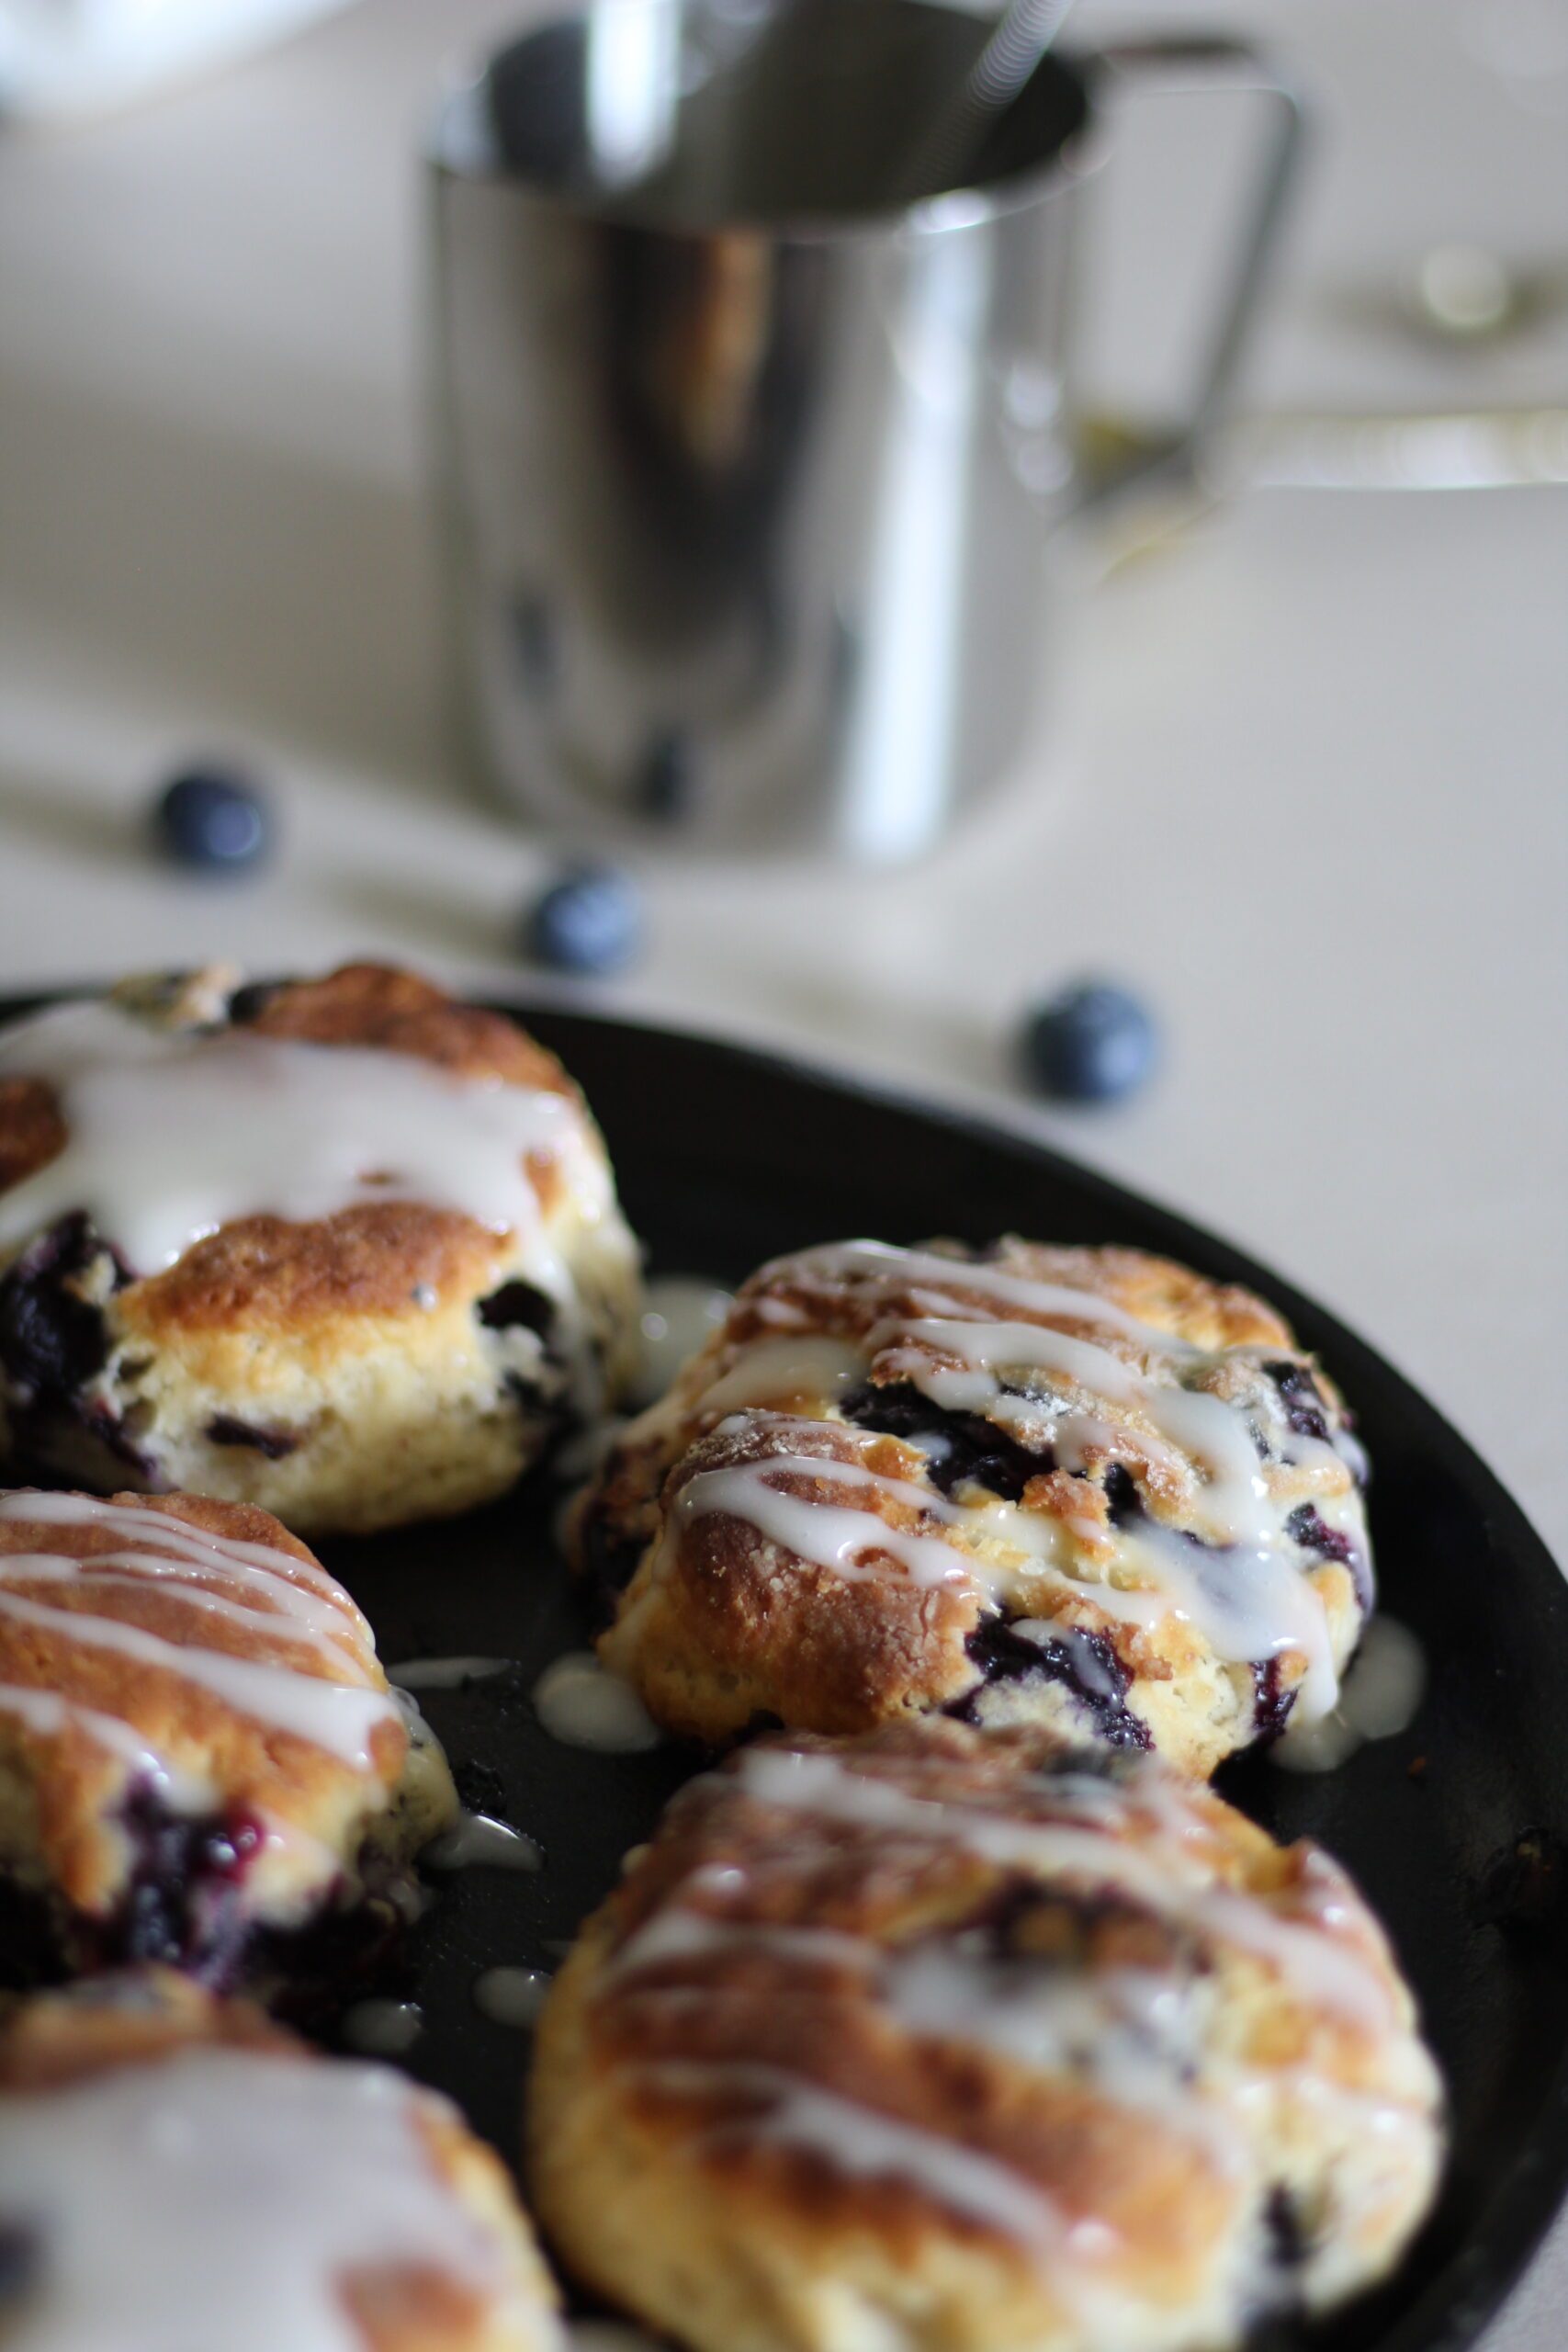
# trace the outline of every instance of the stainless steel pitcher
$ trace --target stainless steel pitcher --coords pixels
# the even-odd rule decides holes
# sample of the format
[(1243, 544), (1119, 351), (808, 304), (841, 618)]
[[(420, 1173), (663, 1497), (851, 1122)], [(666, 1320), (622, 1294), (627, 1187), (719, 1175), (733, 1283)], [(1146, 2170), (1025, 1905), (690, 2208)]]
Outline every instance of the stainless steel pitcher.
[[(1136, 466), (1180, 464), (1220, 412), (1261, 284), (1298, 143), (1296, 102), (1257, 53), (1232, 40), (1161, 39), (1085, 58), (1052, 54), (989, 134), (964, 183), (891, 206), (919, 130), (984, 45), (987, 19), (919, 0), (604, 0), (506, 46), (442, 106), (434, 139), (438, 449), (457, 691), (466, 744), (491, 788), (542, 825), (579, 841), (658, 837), (728, 850), (807, 845), (882, 862), (923, 851), (1006, 766), (1029, 723), (1051, 647), (1049, 539), (1064, 518)], [(1272, 106), (1269, 143), (1192, 414), (1181, 431), (1097, 477), (1086, 467), (1070, 395), (1078, 209), (1101, 152), (1100, 94), (1111, 75), (1259, 90)]]

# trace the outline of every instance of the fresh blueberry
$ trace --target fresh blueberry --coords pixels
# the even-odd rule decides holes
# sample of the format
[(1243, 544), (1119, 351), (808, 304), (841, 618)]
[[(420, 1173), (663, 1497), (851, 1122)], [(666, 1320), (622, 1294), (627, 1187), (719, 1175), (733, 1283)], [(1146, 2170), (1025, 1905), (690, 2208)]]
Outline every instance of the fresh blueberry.
[(612, 868), (585, 865), (570, 870), (545, 890), (528, 910), (525, 929), (525, 950), (537, 963), (560, 971), (598, 975), (618, 972), (632, 961), (641, 942), (642, 920), (638, 893), (628, 877)]
[(241, 776), (216, 769), (193, 769), (178, 775), (164, 788), (154, 808), (154, 828), (161, 848), (178, 864), (210, 872), (238, 873), (260, 863), (271, 844), (272, 822), (267, 804), (255, 786)]
[(1134, 1091), (1149, 1076), (1158, 1054), (1156, 1034), (1148, 1012), (1130, 993), (1111, 982), (1082, 981), (1068, 988), (1028, 1015), (1021, 1040), (1023, 1060), (1029, 1080), (1044, 1094), (1060, 1101), (1084, 1102), (1115, 1100)]

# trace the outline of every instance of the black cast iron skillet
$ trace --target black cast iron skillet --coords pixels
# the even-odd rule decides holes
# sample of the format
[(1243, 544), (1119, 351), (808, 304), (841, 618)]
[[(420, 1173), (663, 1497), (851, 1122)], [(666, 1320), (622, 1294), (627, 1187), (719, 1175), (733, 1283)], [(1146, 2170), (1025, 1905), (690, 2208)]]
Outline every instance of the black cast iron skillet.
[[(1409, 1733), (1360, 1749), (1337, 1773), (1299, 1778), (1250, 1758), (1222, 1775), (1224, 1791), (1281, 1839), (1311, 1834), (1349, 1866), (1386, 1924), (1417, 1995), (1452, 2100), (1453, 2148), (1439, 2207), (1392, 2282), (1316, 2329), (1281, 2326), (1269, 2344), (1348, 2352), (1452, 2352), (1472, 2342), (1522, 2267), (1568, 2182), (1568, 1587), (1509, 1495), (1440, 1416), (1387, 1363), (1329, 1316), (1223, 1241), (1047, 1149), (974, 1121), (837, 1081), (786, 1062), (706, 1040), (558, 1011), (528, 1011), (527, 1024), (579, 1077), (607, 1136), (626, 1212), (658, 1272), (706, 1273), (732, 1284), (769, 1255), (861, 1233), (904, 1244), (940, 1233), (979, 1242), (1009, 1229), (1056, 1242), (1130, 1243), (1256, 1288), (1281, 1307), (1348, 1396), (1374, 1465), (1371, 1511), (1383, 1601), (1425, 1644), (1431, 1679)], [(468, 1802), (529, 1832), (545, 1850), (537, 1875), (476, 1868), (452, 1876), (413, 1938), (399, 1990), (421, 2003), (427, 2028), (404, 2064), (458, 2099), (476, 2127), (514, 2159), (527, 2041), (474, 2007), (474, 1977), (497, 1963), (549, 1968), (696, 1758), (665, 1747), (649, 1756), (595, 1756), (557, 1745), (536, 1722), (527, 1692), (546, 1663), (587, 1637), (548, 1530), (560, 1490), (539, 1474), (502, 1502), (463, 1519), (322, 1547), (373, 1623), (383, 1660), (467, 1653), (516, 1661), (507, 1674), (421, 1700), (452, 1758)]]

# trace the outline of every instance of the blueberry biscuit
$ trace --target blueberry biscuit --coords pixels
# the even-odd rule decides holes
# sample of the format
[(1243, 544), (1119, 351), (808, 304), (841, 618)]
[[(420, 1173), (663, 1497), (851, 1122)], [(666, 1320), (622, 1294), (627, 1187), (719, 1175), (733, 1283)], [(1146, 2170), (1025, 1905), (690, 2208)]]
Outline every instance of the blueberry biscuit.
[(0, 1438), (20, 1460), (95, 1489), (186, 1490), (260, 1505), (309, 1532), (367, 1531), (467, 1508), (504, 1491), (568, 1415), (595, 1416), (625, 1375), (635, 1338), (638, 1286), (635, 1247), (617, 1209), (604, 1148), (575, 1087), (556, 1060), (503, 1016), (457, 1002), (407, 972), (360, 964), (317, 981), (232, 990), (221, 973), (122, 987), (110, 1001), (60, 1006), (0, 1035)]
[(366, 1965), (413, 1908), (411, 1856), (457, 1812), (446, 1759), (410, 1708), (389, 1690), (367, 1623), (345, 1592), (277, 1521), (251, 1508), (189, 1498), (91, 1497), (21, 1490), (0, 1494), (0, 1860), (9, 1916), (1, 1943), (11, 1982), (130, 1959), (175, 1962), (221, 1985), (288, 1963), (313, 1979)]
[(1227, 1753), (1327, 1712), (1373, 1599), (1360, 1487), (1365, 1464), (1335, 1391), (1279, 1317), (1258, 1298), (1129, 1249), (1055, 1249), (1010, 1238), (981, 1256), (863, 1242), (815, 1249), (769, 1264), (742, 1287), (726, 1323), (659, 1404), (626, 1427), (575, 1513), (574, 1553), (615, 1614), (599, 1647), (669, 1729), (716, 1745), (769, 1716), (790, 1727), (841, 1734), (938, 1709), (987, 1727), (1034, 1722), (1208, 1774)]
[(1208, 1790), (1144, 1758), (1071, 1749), (1038, 1730), (987, 1734), (931, 1719), (846, 1740), (766, 1736), (682, 1791), (616, 1892), (587, 1925), (547, 1999), (538, 2030), (529, 2118), (530, 2174), (539, 2217), (573, 2273), (697, 2352), (1218, 2352), (1270, 2310), (1325, 2311), (1388, 2272), (1429, 2204), (1441, 2156), (1440, 2086), (1382, 1932), (1339, 1867), (1305, 1841), (1282, 1849)]
[(501, 2162), (473, 2137), (451, 2104), (386, 2067), (320, 2059), (243, 2002), (220, 2002), (179, 1977), (152, 1969), (40, 1998), (22, 2007), (0, 2039), (0, 2338), (8, 2352), (70, 2346), (158, 2346), (161, 2352), (565, 2352), (553, 2290)]

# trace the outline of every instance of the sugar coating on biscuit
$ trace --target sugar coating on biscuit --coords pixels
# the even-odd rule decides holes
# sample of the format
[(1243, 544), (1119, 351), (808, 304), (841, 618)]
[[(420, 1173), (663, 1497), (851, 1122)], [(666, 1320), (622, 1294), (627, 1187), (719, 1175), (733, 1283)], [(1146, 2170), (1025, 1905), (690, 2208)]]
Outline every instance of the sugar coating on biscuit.
[(556, 2352), (564, 2345), (552, 2289), (502, 2165), (445, 2100), (383, 2066), (319, 2058), (243, 2004), (216, 2002), (176, 1979), (151, 1971), (28, 2005), (0, 2041), (0, 2225), (6, 2229), (8, 2267), (0, 2293), (0, 2329), (17, 2352), (64, 2343), (217, 2346), (237, 2352)]
[(0, 1035), (0, 1437), (15, 1453), (85, 1485), (193, 1491), (260, 1504), (309, 1532), (356, 1532), (465, 1509), (505, 1490), (565, 1419), (599, 1414), (629, 1372), (637, 1320), (637, 1252), (619, 1213), (602, 1138), (560, 1065), (504, 1016), (457, 1002), (410, 974), (368, 964), (274, 989), (129, 983), (107, 1001), (58, 1006)]
[(986, 1734), (931, 1719), (847, 1741), (781, 1736), (758, 1742), (682, 1792), (558, 1977), (539, 2026), (529, 2118), (530, 2175), (539, 2214), (570, 2268), (590, 2285), (701, 2352), (837, 2352), (871, 2343), (890, 2352), (1181, 2352), (1232, 2344), (1269, 2310), (1325, 2310), (1387, 2272), (1429, 2205), (1441, 2157), (1440, 2086), (1384, 1938), (1342, 1870), (1305, 1841), (1283, 1850), (1210, 1792), (1142, 1758), (1108, 1759), (1026, 1731)]
[(1329, 1712), (1374, 1593), (1360, 1486), (1366, 1465), (1334, 1388), (1273, 1310), (1249, 1294), (1132, 1250), (1056, 1249), (1010, 1238), (983, 1254), (863, 1242), (823, 1247), (772, 1262), (743, 1285), (723, 1327), (658, 1403), (623, 1431), (575, 1516), (574, 1549), (615, 1612), (600, 1648), (669, 1729), (715, 1744), (769, 1714), (794, 1727), (842, 1734), (937, 1709), (990, 1727), (1023, 1720), (1122, 1749), (1155, 1747), (1183, 1769), (1207, 1774), (1228, 1752)]
[(408, 1704), (389, 1689), (364, 1616), (307, 1548), (263, 1511), (209, 1499), (17, 1491), (0, 1493), (0, 1863), (34, 1928), (78, 1966), (129, 1957), (175, 1960), (221, 1982), (243, 1973), (255, 1936), (301, 1934), (320, 1917), (374, 1910), (357, 1924), (385, 1939), (415, 1900), (408, 1866), (415, 1850), (456, 1815), (457, 1799), (441, 1751)]

